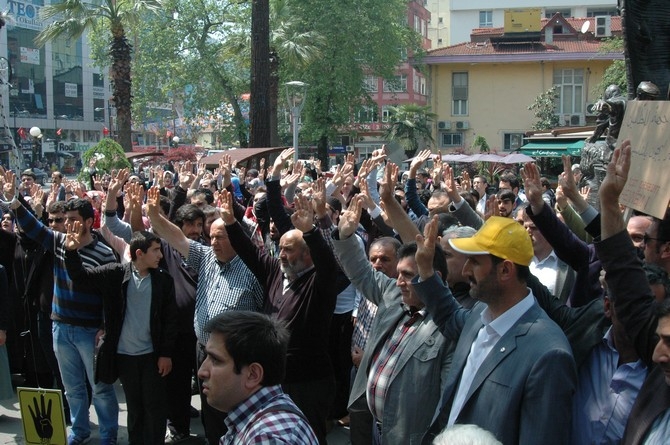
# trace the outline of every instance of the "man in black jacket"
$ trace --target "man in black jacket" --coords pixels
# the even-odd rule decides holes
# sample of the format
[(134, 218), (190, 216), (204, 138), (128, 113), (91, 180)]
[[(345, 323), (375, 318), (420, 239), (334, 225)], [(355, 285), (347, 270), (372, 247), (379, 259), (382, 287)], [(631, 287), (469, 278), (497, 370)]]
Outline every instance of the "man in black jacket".
[(170, 373), (172, 366), (171, 356), (175, 341), (176, 303), (173, 278), (157, 266), (162, 256), (160, 239), (153, 234), (145, 231), (134, 233), (130, 243), (131, 263), (124, 264), (114, 263), (90, 269), (83, 268), (77, 249), (79, 245), (79, 223), (68, 227), (66, 246), (66, 267), (72, 280), (95, 282), (102, 289), (105, 309), (105, 341), (110, 350), (116, 352), (115, 365), (122, 383), (128, 407), (129, 444), (163, 444), (166, 419), (166, 394), (164, 377)]

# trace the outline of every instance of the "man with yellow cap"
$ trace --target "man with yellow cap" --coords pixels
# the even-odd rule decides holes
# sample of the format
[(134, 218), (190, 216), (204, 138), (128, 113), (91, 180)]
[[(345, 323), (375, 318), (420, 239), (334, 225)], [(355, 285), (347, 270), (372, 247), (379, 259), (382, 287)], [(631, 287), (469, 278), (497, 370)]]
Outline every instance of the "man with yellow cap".
[(473, 237), (448, 240), (453, 249), (468, 256), (462, 274), (470, 283), (472, 297), (478, 300), (471, 310), (462, 309), (433, 270), (432, 261), (437, 234), (437, 222), (434, 218), (425, 228), (425, 237), (417, 236), (419, 247), (416, 256), (419, 274), (413, 281), (414, 288), (446, 338), (459, 338), (439, 408), (422, 443), (429, 444), (441, 430), (454, 424), (475, 424), (491, 432), (504, 444), (569, 444), (573, 394), (576, 386), (576, 369), (570, 346), (561, 330), (538, 305), (532, 292), (526, 285), (533, 249), (529, 234), (513, 218), (491, 217)]

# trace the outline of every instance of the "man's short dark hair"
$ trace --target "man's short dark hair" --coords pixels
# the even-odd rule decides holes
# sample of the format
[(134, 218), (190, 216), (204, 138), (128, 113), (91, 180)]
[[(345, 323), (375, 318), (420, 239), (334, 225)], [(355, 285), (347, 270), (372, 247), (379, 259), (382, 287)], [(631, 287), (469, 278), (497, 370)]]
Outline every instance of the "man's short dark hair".
[(496, 195), (496, 199), (503, 201), (508, 200), (512, 202), (516, 202), (516, 196), (512, 190), (506, 189), (500, 189)]
[(36, 180), (36, 175), (32, 169), (26, 169), (21, 173), (21, 177), (28, 176), (33, 178), (33, 180)]
[(184, 222), (192, 222), (200, 219), (204, 225), (205, 220), (205, 216), (202, 210), (198, 207), (192, 204), (185, 204), (178, 209), (175, 215), (174, 223), (181, 228)]
[(145, 253), (148, 251), (152, 244), (156, 243), (160, 244), (161, 239), (154, 234), (150, 232), (146, 231), (138, 231), (133, 233), (129, 244), (129, 248), (132, 262), (137, 259), (136, 250), (138, 249)]
[(488, 185), (488, 181), (484, 175), (482, 175), (478, 174), (473, 177), (473, 182), (474, 180), (475, 179), (480, 178), (481, 182), (482, 180), (484, 184)]
[(161, 195), (160, 194), (160, 198), (159, 205), (164, 214), (165, 215), (169, 215), (170, 210), (171, 206), (171, 201), (167, 196)]
[(66, 203), (65, 201), (54, 201), (49, 204), (49, 205), (47, 209), (47, 213), (65, 213)]
[(226, 350), (233, 360), (235, 373), (239, 375), (243, 367), (256, 363), (260, 364), (264, 371), (262, 386), (271, 386), (281, 384), (285, 376), (286, 358), (290, 334), (283, 323), (266, 315), (249, 311), (224, 311), (209, 321), (204, 328), (207, 333), (220, 333), (223, 337)]
[(515, 174), (511, 173), (506, 173), (502, 175), (501, 175), (499, 179), (499, 182), (504, 182), (509, 183), (512, 190), (520, 187), (520, 183), (518, 178)]
[(664, 300), (657, 305), (656, 314), (658, 320), (670, 316), (670, 298), (666, 297)]
[(88, 200), (81, 198), (76, 198), (67, 202), (65, 206), (65, 212), (73, 211), (77, 211), (84, 221), (85, 220), (90, 218), (94, 218), (94, 210), (91, 204)]
[[(447, 275), (447, 271), (446, 258), (443, 250), (439, 243), (435, 243), (435, 253), (433, 259), (433, 269), (441, 274), (442, 283), (446, 283)], [(416, 242), (412, 242), (404, 244), (398, 249), (397, 256), (399, 260), (409, 257), (413, 259), (417, 251), (417, 246)]]
[(206, 219), (210, 217), (215, 215), (219, 216), (219, 212), (218, 208), (215, 207), (210, 205), (206, 205), (202, 208), (203, 214), (204, 214)]
[(212, 205), (214, 201), (214, 196), (212, 191), (208, 188), (200, 188), (195, 191), (195, 192), (193, 196), (200, 195), (204, 195), (204, 198), (208, 205)]

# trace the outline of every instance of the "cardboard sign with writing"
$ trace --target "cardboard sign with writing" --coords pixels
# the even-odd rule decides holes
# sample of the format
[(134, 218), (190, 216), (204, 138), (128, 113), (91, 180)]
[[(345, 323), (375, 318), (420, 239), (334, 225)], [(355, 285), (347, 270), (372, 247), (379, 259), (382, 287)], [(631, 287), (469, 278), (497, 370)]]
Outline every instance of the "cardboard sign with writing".
[(62, 398), (62, 394), (60, 390), (18, 387), (17, 390), (26, 444), (35, 444), (66, 445), (66, 426)]
[(619, 147), (624, 140), (630, 139), (632, 148), (631, 159), (631, 166), (628, 179), (620, 198), (621, 203), (634, 209), (662, 219), (670, 201), (670, 187), (667, 187), (667, 173), (670, 169), (670, 101), (628, 101), (617, 143)]

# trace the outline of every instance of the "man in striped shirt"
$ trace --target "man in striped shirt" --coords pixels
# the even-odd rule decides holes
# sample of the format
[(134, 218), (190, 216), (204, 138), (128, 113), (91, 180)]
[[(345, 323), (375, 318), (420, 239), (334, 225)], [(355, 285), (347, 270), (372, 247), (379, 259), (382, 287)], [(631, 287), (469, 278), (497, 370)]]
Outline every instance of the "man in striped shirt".
[[(54, 291), (52, 309), (54, 352), (57, 358), (71, 413), (72, 430), (68, 438), (68, 445), (76, 445), (88, 442), (91, 433), (89, 423), (89, 403), (86, 385), (87, 378), (93, 390), (93, 402), (100, 424), (101, 444), (116, 444), (118, 428), (118, 404), (112, 383), (94, 382), (94, 365), (95, 347), (103, 332), (103, 305), (100, 290), (92, 285), (72, 282), (65, 266), (65, 234), (48, 229), (15, 199), (9, 205), (15, 211), (19, 224), (26, 235), (54, 254)], [(79, 251), (84, 266), (90, 268), (118, 261), (111, 248), (98, 240), (97, 236), (91, 231), (95, 212), (89, 201), (79, 198), (67, 202), (65, 209), (67, 224), (79, 222), (83, 228), (82, 246)]]

